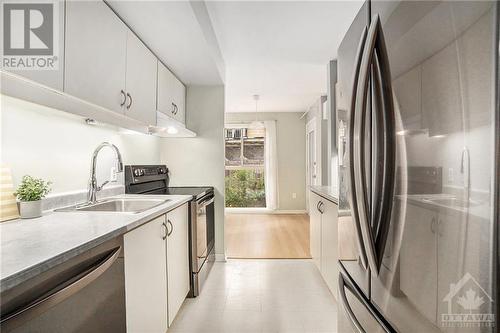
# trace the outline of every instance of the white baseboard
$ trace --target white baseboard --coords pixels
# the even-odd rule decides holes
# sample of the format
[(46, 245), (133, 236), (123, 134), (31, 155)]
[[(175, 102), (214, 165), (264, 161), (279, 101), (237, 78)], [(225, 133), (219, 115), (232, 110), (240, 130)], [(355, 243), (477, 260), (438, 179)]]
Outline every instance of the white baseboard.
[(225, 214), (305, 214), (308, 212), (305, 210), (273, 210), (265, 208), (225, 208)]
[(277, 211), (273, 211), (272, 214), (307, 214), (307, 211), (305, 210), (275, 210)]
[(227, 260), (226, 255), (224, 254), (215, 254), (215, 261), (218, 262), (226, 262)]

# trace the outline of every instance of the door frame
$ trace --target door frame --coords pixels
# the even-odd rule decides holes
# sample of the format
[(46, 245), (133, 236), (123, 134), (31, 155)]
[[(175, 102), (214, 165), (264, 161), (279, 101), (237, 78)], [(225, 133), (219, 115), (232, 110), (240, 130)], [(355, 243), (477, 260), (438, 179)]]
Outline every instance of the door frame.
[[(309, 186), (314, 185), (321, 185), (322, 181), (321, 177), (322, 173), (321, 166), (321, 132), (321, 126), (318, 126), (317, 116), (315, 116), (307, 122), (305, 134), (306, 138), (306, 156), (305, 160), (306, 164), (306, 191), (309, 191)], [(316, 175), (315, 180), (313, 184), (310, 181), (311, 177), (311, 173), (309, 160), (310, 154), (310, 132), (314, 132), (313, 139), (314, 137), (314, 147), (316, 164), (315, 175)], [(306, 209), (309, 213), (309, 203), (306, 199)]]

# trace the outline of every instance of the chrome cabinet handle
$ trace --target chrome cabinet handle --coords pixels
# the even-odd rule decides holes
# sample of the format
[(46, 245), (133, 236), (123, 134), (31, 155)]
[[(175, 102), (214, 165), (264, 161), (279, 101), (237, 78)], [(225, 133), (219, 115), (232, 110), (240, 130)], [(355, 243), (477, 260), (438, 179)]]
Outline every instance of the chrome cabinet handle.
[(172, 109), (171, 113), (174, 115), (176, 115), (178, 110), (177, 106), (173, 101), (172, 103)]
[(170, 236), (172, 234), (173, 230), (173, 225), (170, 220), (167, 220), (167, 222), (170, 226), (171, 228), (169, 232), (168, 231), (167, 236)]
[(131, 105), (132, 107), (133, 100), (131, 95), (127, 92), (127, 94), (126, 94), (129, 99), (129, 102), (126, 108), (129, 109), (130, 109)]
[(431, 221), (430, 228), (431, 228), (431, 232), (434, 234), (436, 231), (436, 220), (434, 216)]
[(349, 175), (348, 180), (350, 184), (349, 198), (352, 215), (356, 232), (359, 253), (359, 257), (363, 266), (368, 267), (366, 252), (360, 225), (359, 214), (356, 202), (357, 194), (355, 183), (355, 172), (354, 165), (355, 161), (354, 156), (354, 136), (355, 120), (357, 100), (356, 98), (358, 86), (359, 73), (363, 50), (365, 46), (367, 34), (367, 29), (366, 26), (363, 30), (356, 54), (355, 66), (353, 76), (352, 96), (351, 97), (350, 114), (348, 136), (349, 156), (348, 154)]
[(320, 201), (318, 206), (318, 210), (322, 215), (324, 212), (324, 208), (323, 210), (324, 204), (324, 202)]
[(123, 98), (122, 102), (120, 104), (121, 108), (122, 107), (125, 105), (127, 98), (126, 94), (124, 90), (121, 90), (120, 92)]
[[(44, 312), (75, 294), (91, 283), (104, 273), (118, 258), (121, 250), (120, 246), (116, 248), (102, 260), (90, 268), (74, 277), (69, 279), (64, 283), (60, 284), (61, 287), (57, 287), (51, 291), (49, 295), (45, 295), (39, 298), (34, 300), (20, 309), (17, 310), (12, 313), (5, 316), (0, 319), (2, 330), (10, 331), (10, 329), (20, 325), (38, 316)], [(77, 278), (77, 280), (70, 282), (73, 278)]]
[(162, 238), (163, 240), (167, 240), (166, 239), (168, 235), (168, 228), (166, 223), (164, 221), (162, 224), (163, 229), (164, 227), (164, 232)]

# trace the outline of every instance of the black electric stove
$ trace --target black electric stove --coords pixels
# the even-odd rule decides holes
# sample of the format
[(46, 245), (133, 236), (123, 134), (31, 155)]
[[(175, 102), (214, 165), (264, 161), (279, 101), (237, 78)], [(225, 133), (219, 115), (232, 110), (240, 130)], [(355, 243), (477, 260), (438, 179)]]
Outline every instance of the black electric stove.
[(214, 207), (214, 188), (209, 186), (189, 186), (183, 187), (179, 186), (169, 187), (169, 172), (166, 165), (126, 165), (124, 169), (125, 177), (125, 192), (129, 194), (152, 195), (190, 195), (193, 197), (189, 204), (189, 236), (190, 258), (191, 286), (189, 296), (194, 297), (198, 296), (212, 266), (214, 261), (215, 226)]

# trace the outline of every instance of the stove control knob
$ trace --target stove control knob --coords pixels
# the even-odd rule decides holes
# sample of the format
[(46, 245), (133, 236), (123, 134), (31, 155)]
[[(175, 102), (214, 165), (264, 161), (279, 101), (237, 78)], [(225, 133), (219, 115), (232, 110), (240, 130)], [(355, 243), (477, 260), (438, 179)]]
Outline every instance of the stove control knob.
[(139, 177), (143, 175), (143, 170), (141, 169), (134, 169), (134, 171), (133, 172), (135, 177)]
[(158, 170), (158, 174), (165, 174), (165, 169), (163, 168), (159, 168)]

